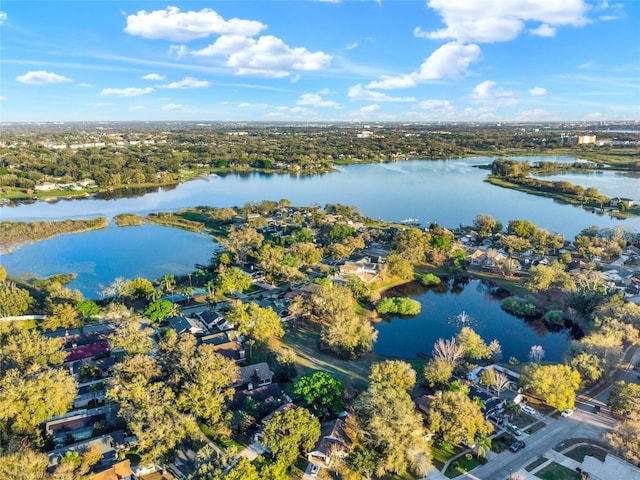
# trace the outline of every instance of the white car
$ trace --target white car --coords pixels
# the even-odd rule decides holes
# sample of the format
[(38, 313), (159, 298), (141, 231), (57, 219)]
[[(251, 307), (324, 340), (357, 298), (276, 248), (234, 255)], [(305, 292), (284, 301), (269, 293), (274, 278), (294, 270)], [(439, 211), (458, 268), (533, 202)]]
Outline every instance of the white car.
[(537, 411), (531, 407), (525, 405), (521, 407), (522, 411), (523, 411), (528, 414), (532, 415), (536, 415), (537, 413)]
[(312, 464), (309, 475), (314, 476), (314, 477), (317, 476), (320, 469), (320, 466), (316, 464)]
[(574, 412), (574, 410), (570, 409), (565, 409), (561, 414), (561, 416), (566, 418), (572, 416)]

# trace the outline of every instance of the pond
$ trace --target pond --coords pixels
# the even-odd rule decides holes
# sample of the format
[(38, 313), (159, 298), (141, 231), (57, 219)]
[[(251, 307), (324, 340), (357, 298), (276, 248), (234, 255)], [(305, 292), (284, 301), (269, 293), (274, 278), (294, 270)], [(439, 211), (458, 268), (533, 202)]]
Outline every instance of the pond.
[[(377, 324), (379, 335), (374, 348), (375, 352), (384, 356), (412, 359), (424, 355), (430, 355), (434, 344), (440, 338), (448, 339), (458, 334), (463, 326), (469, 325), (488, 343), (497, 338), (502, 348), (504, 362), (513, 357), (526, 362), (531, 346), (540, 344), (545, 352), (545, 360), (556, 362), (561, 361), (570, 341), (570, 331), (567, 329), (556, 332), (550, 332), (542, 321), (525, 321), (508, 313), (501, 309), (501, 300), (507, 296), (506, 292), (481, 280), (460, 277), (446, 279), (437, 287), (426, 287), (414, 282), (397, 287), (387, 293), (391, 296), (405, 296), (416, 299), (421, 305), (421, 313), (414, 317), (391, 317)], [(467, 316), (466, 320), (460, 318), (463, 312)]]
[(154, 225), (145, 225), (133, 227), (118, 227), (113, 224), (104, 229), (87, 232), (62, 235), (38, 242), (17, 247), (12, 254), (2, 255), (2, 264), (11, 275), (18, 277), (36, 276), (41, 277), (65, 273), (74, 273), (78, 276), (66, 286), (80, 290), (86, 298), (96, 299), (100, 297), (100, 289), (112, 283), (117, 276), (129, 279), (143, 277), (151, 280), (158, 279), (166, 274), (185, 275), (195, 270), (195, 264), (208, 264), (217, 245), (208, 235)]

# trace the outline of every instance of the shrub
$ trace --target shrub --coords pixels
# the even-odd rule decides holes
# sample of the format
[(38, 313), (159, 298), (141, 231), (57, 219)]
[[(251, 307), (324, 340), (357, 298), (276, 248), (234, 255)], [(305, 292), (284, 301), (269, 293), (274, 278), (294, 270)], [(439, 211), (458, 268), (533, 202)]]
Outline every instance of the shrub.
[(376, 307), (376, 311), (380, 314), (418, 315), (421, 309), (421, 305), (418, 301), (409, 298), (393, 297), (385, 297), (380, 301)]
[(502, 309), (514, 315), (521, 317), (535, 317), (539, 316), (541, 312), (536, 305), (521, 298), (515, 297), (508, 297), (502, 301), (501, 306)]
[(563, 327), (565, 323), (564, 315), (561, 310), (552, 310), (545, 313), (543, 319), (549, 326)]
[(417, 277), (421, 284), (425, 286), (435, 286), (440, 284), (441, 283), (441, 279), (435, 275), (430, 273), (425, 273), (427, 274), (419, 274)]

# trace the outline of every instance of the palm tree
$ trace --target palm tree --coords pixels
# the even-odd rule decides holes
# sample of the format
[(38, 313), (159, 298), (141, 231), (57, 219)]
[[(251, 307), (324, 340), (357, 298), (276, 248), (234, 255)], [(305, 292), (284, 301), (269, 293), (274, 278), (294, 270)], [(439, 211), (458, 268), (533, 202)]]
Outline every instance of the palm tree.
[(210, 308), (212, 308), (215, 303), (215, 283), (211, 280), (206, 283), (206, 287), (208, 291), (207, 299), (207, 303), (208, 303)]
[(252, 349), (256, 342), (254, 339), (248, 339), (246, 342), (246, 343), (249, 347), (249, 361), (251, 361), (253, 360), (252, 353)]
[(176, 285), (175, 278), (173, 275), (164, 275), (160, 281), (160, 285), (164, 290), (170, 292), (168, 293), (172, 293), (175, 286)]
[(476, 441), (477, 451), (477, 458), (483, 457), (487, 458), (486, 455), (491, 448), (491, 438), (485, 435), (481, 435), (483, 436), (478, 437)]

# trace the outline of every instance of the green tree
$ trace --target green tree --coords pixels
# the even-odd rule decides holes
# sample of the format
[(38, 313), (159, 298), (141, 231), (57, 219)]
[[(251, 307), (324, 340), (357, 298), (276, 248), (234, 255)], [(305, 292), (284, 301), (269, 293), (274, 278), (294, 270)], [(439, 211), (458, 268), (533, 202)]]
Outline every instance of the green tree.
[(252, 283), (252, 279), (250, 275), (245, 273), (237, 267), (231, 267), (219, 275), (218, 276), (216, 282), (217, 291), (223, 294), (230, 294), (237, 291), (239, 292), (243, 292), (249, 289)]
[(617, 424), (611, 432), (605, 435), (611, 445), (618, 454), (635, 464), (640, 463), (640, 414), (633, 413), (621, 423)]
[(55, 330), (59, 328), (74, 328), (80, 326), (79, 313), (70, 303), (62, 303), (60, 304), (55, 304), (52, 308), (52, 312), (42, 323), (43, 328), (50, 330)]
[(410, 228), (401, 232), (394, 238), (393, 245), (398, 255), (399, 255), (413, 264), (418, 264), (424, 262), (431, 247), (431, 236), (427, 233), (415, 228)]
[(110, 338), (111, 346), (113, 349), (120, 348), (124, 349), (127, 355), (147, 354), (153, 349), (154, 344), (150, 337), (153, 332), (152, 329), (143, 327), (139, 322), (131, 322), (118, 326)]
[(277, 412), (265, 425), (263, 431), (265, 443), (270, 449), (279, 461), (286, 465), (292, 465), (299, 454), (308, 452), (313, 447), (320, 436), (320, 423), (317, 417), (311, 415), (308, 410), (301, 407), (294, 407), (284, 412)]
[(414, 268), (410, 261), (404, 258), (393, 250), (387, 257), (384, 267), (384, 271), (386, 274), (408, 280), (414, 278)]
[(349, 237), (353, 237), (357, 235), (356, 229), (348, 225), (339, 223), (332, 226), (329, 230), (328, 235), (329, 239), (333, 242), (341, 242)]
[(623, 381), (619, 381), (614, 384), (608, 398), (607, 404), (612, 413), (629, 416), (633, 414), (640, 415), (640, 385), (633, 383), (627, 383)]
[(0, 267), (0, 283), (6, 282), (5, 281), (7, 277), (7, 273), (5, 269), (1, 264)]
[(308, 404), (312, 406), (321, 413), (327, 408), (337, 414), (342, 411), (344, 407), (344, 397), (345, 391), (340, 381), (325, 372), (317, 372), (313, 374), (301, 377), (294, 385), (294, 393), (302, 397)]
[(243, 303), (239, 301), (232, 302), (232, 310), (228, 313), (226, 318), (231, 324), (235, 326), (240, 334), (248, 336), (259, 342), (266, 342), (270, 336), (280, 337), (284, 335), (284, 331), (281, 320), (275, 311), (270, 307), (264, 308), (253, 302)]
[(17, 287), (14, 282), (4, 281), (0, 283), (0, 317), (11, 316), (17, 316), (25, 314), (33, 304), (34, 300), (31, 296), (28, 290)]
[(470, 444), (475, 443), (476, 437), (488, 436), (493, 430), (492, 424), (485, 419), (479, 405), (472, 401), (463, 391), (444, 391), (436, 394), (431, 404), (431, 410), (429, 421), (430, 428), (441, 440), (456, 445), (463, 439)]
[(542, 265), (537, 265), (530, 268), (530, 277), (526, 284), (527, 288), (534, 292), (541, 292), (549, 290), (553, 288), (566, 292), (572, 292), (576, 290), (576, 286), (574, 281), (569, 274), (565, 270), (565, 266), (559, 262), (553, 261), (548, 266)]
[(100, 313), (100, 307), (94, 302), (90, 300), (84, 300), (79, 302), (75, 304), (76, 311), (80, 314), (83, 320), (87, 320), (88, 319), (93, 318)]
[[(127, 297), (134, 299), (143, 298), (147, 298), (154, 293), (155, 289), (153, 285), (150, 281), (142, 277), (138, 277), (125, 283), (122, 294)], [(174, 289), (172, 285), (171, 286), (171, 281), (169, 281), (170, 290)], [(165, 282), (165, 287), (167, 284)]]
[(502, 224), (498, 221), (494, 219), (491, 215), (484, 214), (480, 214), (475, 217), (473, 224), (474, 228), (478, 234), (481, 239), (489, 238), (494, 234), (502, 230)]
[(48, 461), (47, 455), (27, 448), (23, 448), (13, 452), (4, 452), (0, 459), (0, 478), (15, 480), (50, 480), (51, 476), (47, 473)]
[(598, 381), (605, 374), (606, 359), (602, 358), (595, 354), (584, 351), (577, 353), (571, 357), (569, 363), (571, 367), (577, 370), (585, 384), (590, 385)]
[(167, 300), (156, 300), (151, 302), (143, 312), (143, 316), (155, 323), (160, 322), (168, 316), (173, 315), (177, 313), (177, 307), (171, 302)]
[(464, 326), (456, 337), (457, 342), (463, 347), (465, 353), (465, 357), (470, 360), (482, 360), (491, 358), (491, 351), (484, 341), (471, 327)]
[(580, 385), (581, 381), (580, 374), (570, 366), (566, 365), (547, 365), (543, 366), (535, 364), (525, 366), (523, 370), (520, 380), (524, 386), (542, 397), (546, 403), (556, 408), (561, 411), (570, 408), (574, 407), (576, 392)]
[[(415, 372), (410, 373), (410, 367), (404, 362), (396, 361), (373, 365), (368, 389), (357, 398), (354, 407), (358, 420), (363, 430), (367, 432), (365, 447), (375, 451), (377, 456), (376, 475), (381, 476), (387, 473), (404, 474), (408, 469), (423, 477), (431, 467), (429, 446), (424, 439), (424, 429), (420, 417), (415, 414), (415, 406), (405, 387), (411, 387), (415, 379)], [(385, 378), (386, 373), (390, 374), (391, 378)], [(396, 383), (393, 379), (399, 379)]]
[(227, 237), (222, 243), (225, 248), (235, 254), (238, 261), (241, 265), (245, 263), (248, 255), (256, 250), (261, 246), (264, 239), (263, 235), (259, 233), (253, 227), (236, 228), (232, 227)]
[(387, 360), (387, 361), (375, 363), (371, 366), (369, 381), (374, 383), (380, 387), (408, 391), (412, 389), (416, 381), (416, 373), (408, 362), (398, 360)]
[(422, 378), (424, 383), (431, 388), (439, 387), (440, 388), (444, 387), (452, 376), (455, 365), (444, 360), (440, 359), (433, 359), (428, 361), (424, 368)]
[(36, 331), (11, 328), (9, 330), (0, 334), (0, 376), (5, 372), (11, 369), (16, 369), (26, 374), (40, 371), (59, 366), (63, 363), (66, 354), (62, 349), (62, 342), (58, 339), (52, 339), (42, 336)]
[(10, 369), (0, 379), (0, 421), (5, 422), (6, 427), (15, 434), (22, 435), (37, 435), (39, 424), (54, 416), (66, 413), (71, 406), (76, 394), (76, 383), (72, 376), (65, 370), (53, 370), (49, 369), (26, 376), (25, 372), (15, 369)]

